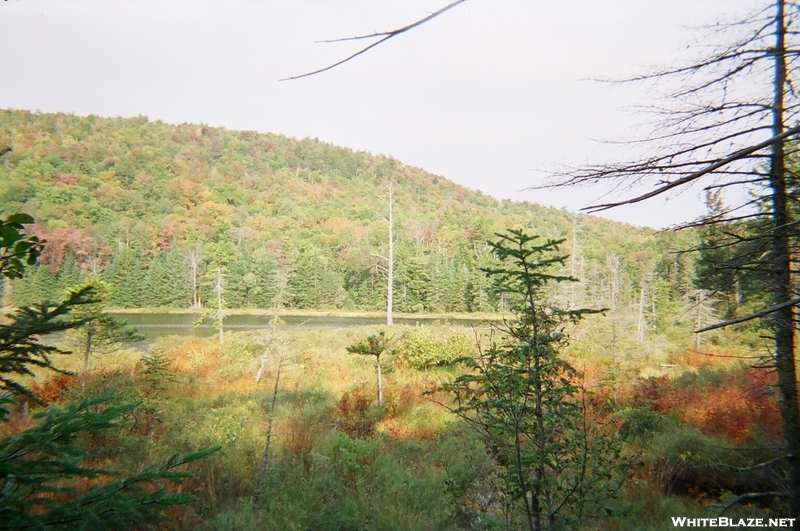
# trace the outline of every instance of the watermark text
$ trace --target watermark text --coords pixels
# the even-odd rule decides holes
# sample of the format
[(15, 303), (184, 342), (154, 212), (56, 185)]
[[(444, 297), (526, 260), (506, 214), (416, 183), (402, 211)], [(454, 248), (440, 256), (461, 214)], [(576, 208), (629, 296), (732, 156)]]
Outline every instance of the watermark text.
[(795, 518), (771, 518), (767, 519), (759, 518), (730, 518), (726, 517), (706, 518), (672, 517), (672, 522), (674, 527), (733, 527), (780, 528), (789, 528), (794, 527)]

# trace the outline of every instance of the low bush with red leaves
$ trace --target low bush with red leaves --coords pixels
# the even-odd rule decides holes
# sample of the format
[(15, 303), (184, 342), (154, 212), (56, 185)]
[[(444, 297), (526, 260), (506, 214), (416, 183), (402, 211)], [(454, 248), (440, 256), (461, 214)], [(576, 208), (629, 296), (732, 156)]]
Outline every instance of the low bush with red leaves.
[(761, 434), (774, 439), (781, 438), (781, 424), (777, 400), (772, 391), (775, 381), (774, 375), (766, 369), (747, 368), (741, 367), (733, 370), (717, 369), (701, 366), (696, 373), (687, 373), (676, 379), (670, 379), (666, 377), (652, 378), (641, 383), (634, 389), (633, 404), (639, 407), (649, 405), (653, 411), (673, 416), (684, 422), (695, 426), (708, 435), (723, 437), (736, 441), (746, 440)]

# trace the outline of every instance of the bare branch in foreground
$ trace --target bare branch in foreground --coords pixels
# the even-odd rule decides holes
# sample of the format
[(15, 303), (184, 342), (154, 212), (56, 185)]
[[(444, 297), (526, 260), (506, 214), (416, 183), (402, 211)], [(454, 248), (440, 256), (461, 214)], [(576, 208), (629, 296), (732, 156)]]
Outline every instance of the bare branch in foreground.
[(704, 466), (711, 467), (719, 467), (729, 469), (741, 473), (757, 470), (770, 467), (782, 461), (789, 459), (793, 457), (790, 453), (785, 455), (782, 455), (771, 460), (747, 467), (738, 467), (722, 463), (714, 463)]
[(379, 38), (379, 40), (365, 47), (343, 59), (326, 67), (310, 72), (299, 75), (281, 79), (280, 81), (293, 80), (311, 76), (330, 70), (347, 62), (390, 39), (419, 26), (427, 22), (462, 3), (466, 2), (466, 0), (457, 0), (423, 18), (403, 27), (394, 30), (383, 32), (376, 32), (372, 34), (336, 39), (321, 41), (317, 42), (327, 43)]
[(759, 311), (745, 316), (718, 323), (696, 330), (695, 333), (700, 333), (744, 322), (765, 316), (788, 307), (800, 304), (800, 297), (785, 302)]
[(722, 167), (730, 163), (748, 156), (771, 145), (784, 140), (796, 134), (800, 133), (800, 126), (795, 126), (782, 133), (756, 145), (745, 148), (734, 153), (708, 166), (674, 181), (668, 183), (652, 191), (634, 198), (619, 202), (594, 205), (580, 209), (592, 213), (610, 209), (619, 206), (636, 203), (652, 198), (670, 190), (693, 181), (699, 178), (709, 174)]

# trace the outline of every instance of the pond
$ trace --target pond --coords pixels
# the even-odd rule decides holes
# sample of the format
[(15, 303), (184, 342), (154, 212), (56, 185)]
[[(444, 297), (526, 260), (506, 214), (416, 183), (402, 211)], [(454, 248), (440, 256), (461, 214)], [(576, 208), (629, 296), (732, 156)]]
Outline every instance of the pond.
[[(112, 315), (134, 326), (149, 339), (169, 335), (201, 336), (211, 336), (217, 333), (216, 327), (208, 320), (197, 326), (193, 326), (198, 318), (198, 314), (164, 313), (116, 313)], [(281, 327), (312, 330), (317, 329), (341, 329), (353, 327), (385, 324), (385, 317), (355, 316), (307, 316), (287, 315), (281, 317)], [(269, 328), (270, 315), (232, 315), (225, 318), (224, 327), (226, 331), (255, 330)], [(440, 318), (394, 317), (394, 323), (400, 325), (429, 325), (446, 320)], [(447, 319), (446, 322), (452, 325), (465, 327), (482, 326), (485, 322), (483, 318), (460, 317), (455, 319)]]

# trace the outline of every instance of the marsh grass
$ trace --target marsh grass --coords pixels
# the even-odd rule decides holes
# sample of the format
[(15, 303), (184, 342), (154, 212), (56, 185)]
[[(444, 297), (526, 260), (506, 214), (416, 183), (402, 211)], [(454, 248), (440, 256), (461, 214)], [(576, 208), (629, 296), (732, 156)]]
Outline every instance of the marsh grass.
[[(289, 328), (268, 332), (235, 332), (227, 334), (224, 346), (211, 339), (170, 336), (157, 339), (147, 351), (128, 349), (98, 357), (84, 389), (74, 377), (36, 374), (36, 390), (55, 404), (112, 389), (122, 399), (141, 403), (117, 430), (91, 442), (94, 462), (134, 471), (144, 463), (166, 460), (171, 454), (219, 444), (223, 450), (197, 463), (183, 488), (199, 497), (199, 504), (173, 511), (171, 528), (219, 530), (426, 530), (507, 529), (503, 501), (497, 489), (498, 467), (481, 439), (443, 408), (451, 398), (442, 392), (425, 395), (464, 370), (457, 365), (412, 367), (398, 353), (385, 356), (384, 407), (376, 406), (375, 360), (347, 353), (346, 347), (386, 327), (367, 326), (343, 330), (300, 330)], [(592, 391), (588, 401), (593, 418), (625, 440), (627, 450), (640, 454), (639, 464), (607, 508), (608, 518), (588, 522), (586, 529), (655, 530), (671, 528), (670, 516), (712, 516), (713, 496), (694, 493), (669, 494), (678, 472), (716, 460), (742, 461), (740, 454), (716, 450), (733, 442), (707, 430), (719, 425), (715, 417), (694, 411), (681, 396), (712, 407), (715, 396), (745, 404), (760, 400), (748, 418), (748, 438), (768, 447), (774, 434), (758, 427), (769, 420), (769, 398), (755, 393), (769, 381), (747, 374), (740, 365), (701, 354), (679, 359), (680, 348), (630, 352), (613, 360), (599, 345), (590, 343), (590, 329), (566, 353), (583, 375), (583, 384)], [(448, 346), (448, 338), (476, 336), (473, 331), (444, 325), (423, 335), (422, 347)], [(143, 357), (157, 353), (163, 374), (154, 393)], [(264, 482), (258, 486), (270, 418), (272, 439)], [(396, 326), (389, 332), (400, 338), (417, 327)], [(19, 414), (3, 430), (16, 430), (26, 423)], [(79, 369), (77, 355), (64, 358), (66, 369)], [(749, 386), (752, 392), (741, 396), (723, 390)], [(724, 354), (721, 346), (708, 344), (703, 353)], [(272, 395), (279, 368), (280, 380), (273, 410)]]

